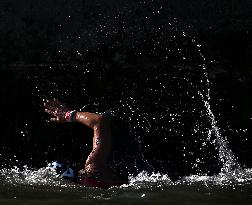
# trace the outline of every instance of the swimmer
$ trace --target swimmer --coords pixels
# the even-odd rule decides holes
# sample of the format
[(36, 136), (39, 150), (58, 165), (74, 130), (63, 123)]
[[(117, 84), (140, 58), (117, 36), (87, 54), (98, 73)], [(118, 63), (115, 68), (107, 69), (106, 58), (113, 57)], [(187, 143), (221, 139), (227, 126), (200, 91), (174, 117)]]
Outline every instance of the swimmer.
[(44, 104), (45, 110), (48, 114), (52, 116), (51, 121), (60, 123), (75, 122), (80, 123), (92, 129), (93, 131), (93, 147), (91, 152), (87, 158), (82, 170), (79, 171), (78, 182), (83, 185), (104, 188), (108, 188), (112, 186), (119, 186), (127, 182), (127, 181), (120, 179), (113, 171), (108, 164), (108, 160), (112, 150), (111, 124), (111, 120), (103, 115), (87, 112), (79, 112), (71, 109), (65, 104), (56, 99), (51, 100), (46, 100)]

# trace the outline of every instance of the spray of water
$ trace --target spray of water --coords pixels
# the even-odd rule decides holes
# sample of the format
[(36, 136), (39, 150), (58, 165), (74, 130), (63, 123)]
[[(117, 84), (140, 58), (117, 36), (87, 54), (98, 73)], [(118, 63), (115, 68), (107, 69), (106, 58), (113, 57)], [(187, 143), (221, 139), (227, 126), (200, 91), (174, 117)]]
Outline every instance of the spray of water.
[(212, 126), (208, 133), (208, 137), (209, 139), (212, 134), (214, 135), (216, 139), (214, 141), (217, 148), (219, 152), (219, 157), (223, 165), (221, 172), (226, 173), (232, 172), (238, 169), (240, 169), (240, 166), (238, 162), (231, 149), (229, 148), (227, 139), (221, 135), (220, 131), (218, 127), (217, 122), (213, 113), (211, 110), (210, 103), (209, 105), (209, 100), (204, 100), (203, 94), (200, 92), (198, 92), (200, 96), (201, 96), (205, 106), (207, 114), (208, 115)]
[[(237, 160), (228, 144), (228, 142), (225, 136), (222, 136), (216, 119), (214, 114), (211, 109), (210, 102), (211, 98), (210, 93), (210, 84), (207, 71), (205, 66), (204, 63), (202, 67), (203, 71), (203, 74), (206, 81), (206, 89), (204, 93), (202, 91), (198, 91), (198, 94), (201, 98), (204, 104), (205, 110), (209, 119), (211, 124), (211, 128), (209, 129), (207, 139), (210, 139), (210, 135), (215, 137), (214, 143), (219, 152), (219, 158), (223, 165), (222, 169), (221, 170), (222, 173), (230, 173), (241, 168)], [(200, 55), (204, 61), (206, 60), (200, 49), (201, 46), (198, 46)]]

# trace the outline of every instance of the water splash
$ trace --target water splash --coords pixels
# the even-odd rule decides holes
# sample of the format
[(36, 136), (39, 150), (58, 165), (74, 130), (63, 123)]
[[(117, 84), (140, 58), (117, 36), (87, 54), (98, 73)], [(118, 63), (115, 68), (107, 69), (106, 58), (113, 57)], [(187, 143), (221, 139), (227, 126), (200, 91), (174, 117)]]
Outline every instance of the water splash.
[(42, 185), (57, 186), (66, 186), (66, 184), (60, 175), (56, 173), (55, 169), (54, 169), (50, 167), (44, 167), (37, 170), (31, 169), (26, 166), (23, 166), (23, 168), (20, 168), (15, 166), (12, 168), (4, 168), (0, 170), (0, 176), (1, 180), (5, 183), (16, 185), (27, 185), (31, 186), (35, 185), (38, 186)]
[(222, 163), (223, 163), (223, 168), (222, 166), (221, 172), (226, 173), (232, 172), (236, 170), (241, 168), (238, 162), (231, 149), (229, 148), (227, 139), (221, 135), (220, 131), (217, 125), (217, 122), (213, 113), (210, 106), (209, 99), (208, 100), (204, 100), (204, 97), (202, 93), (200, 92), (198, 92), (199, 94), (202, 98), (202, 100), (204, 103), (205, 108), (212, 126), (208, 133), (208, 137), (209, 139), (212, 134), (217, 138), (214, 141), (215, 144), (218, 149), (219, 153), (219, 157)]
[[(221, 170), (222, 173), (231, 173), (240, 169), (242, 169), (241, 168), (237, 160), (228, 144), (226, 137), (222, 136), (219, 128), (217, 124), (217, 121), (214, 114), (211, 109), (210, 102), (211, 98), (210, 93), (210, 83), (205, 63), (202, 65), (203, 75), (204, 79), (205, 77), (206, 85), (206, 90), (198, 91), (198, 94), (201, 98), (204, 104), (205, 110), (207, 113), (207, 115), (211, 124), (211, 128), (208, 131), (207, 135), (207, 139), (210, 139), (212, 135), (215, 136), (215, 140), (213, 142), (218, 150), (219, 154), (219, 158), (223, 165), (222, 169)], [(205, 61), (206, 59), (202, 53), (200, 49), (201, 45), (197, 43), (198, 51), (204, 63)], [(195, 42), (196, 42), (194, 38), (193, 40)]]
[(150, 174), (148, 172), (144, 171), (142, 172), (141, 172), (136, 176), (135, 177), (131, 176), (129, 178), (129, 184), (125, 185), (122, 186), (125, 187), (133, 187), (136, 189), (138, 189), (146, 187), (150, 188), (153, 187), (161, 187), (174, 185), (174, 183), (169, 177), (167, 174), (154, 173)]
[(176, 182), (176, 184), (180, 184), (191, 185), (195, 183), (199, 183), (208, 186), (215, 185), (224, 187), (225, 186), (235, 185), (236, 186), (242, 186), (248, 184), (250, 184), (252, 181), (252, 170), (250, 167), (249, 169), (245, 169), (235, 170), (229, 172), (224, 173), (222, 172), (217, 175), (210, 176), (202, 175), (203, 176), (195, 175), (187, 176)]
[[(137, 176), (129, 176), (129, 184), (125, 184), (119, 187), (119, 189), (124, 188), (136, 189), (136, 190), (145, 188), (149, 189), (156, 188), (154, 189), (161, 188), (179, 186), (184, 185), (182, 186), (202, 185), (207, 187), (216, 186), (223, 188), (230, 186), (243, 186), (248, 185), (252, 183), (252, 169), (241, 169), (226, 173), (220, 173), (216, 175), (211, 176), (203, 175), (194, 175), (186, 176), (179, 180), (173, 181), (170, 178), (167, 174), (155, 173), (149, 173), (145, 171), (140, 172)], [(47, 189), (58, 188), (65, 188), (78, 191), (79, 190), (85, 191), (84, 186), (73, 183), (66, 180), (63, 180), (61, 176), (56, 173), (55, 170), (48, 167), (44, 167), (37, 170), (26, 168), (22, 170), (16, 167), (11, 168), (13, 169), (0, 169), (0, 181), (5, 184), (14, 185), (34, 186), (38, 187), (41, 186)], [(110, 189), (115, 189), (115, 187)]]
[(216, 175), (211, 176), (203, 175), (195, 175), (185, 176), (181, 179), (180, 180), (172, 181), (167, 174), (154, 173), (150, 174), (144, 171), (140, 173), (136, 176), (134, 177), (130, 177), (130, 181), (129, 185), (123, 185), (123, 187), (133, 187), (137, 189), (143, 188), (147, 186), (150, 188), (153, 187), (159, 187), (174, 186), (187, 185), (191, 186), (192, 185), (201, 185), (209, 187), (210, 186), (219, 186), (223, 188), (227, 186), (243, 186), (252, 183), (252, 169), (250, 168), (248, 169), (244, 169), (236, 170), (226, 173), (220, 173)]

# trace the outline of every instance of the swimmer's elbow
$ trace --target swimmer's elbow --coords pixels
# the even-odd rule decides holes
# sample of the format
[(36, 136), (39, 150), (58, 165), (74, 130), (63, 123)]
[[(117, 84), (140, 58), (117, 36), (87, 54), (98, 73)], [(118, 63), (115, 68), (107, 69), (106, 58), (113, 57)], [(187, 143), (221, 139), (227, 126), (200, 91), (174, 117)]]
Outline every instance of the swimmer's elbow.
[(97, 115), (95, 119), (92, 124), (92, 128), (94, 129), (98, 129), (103, 128), (103, 127), (108, 125), (109, 121), (107, 118), (102, 115)]

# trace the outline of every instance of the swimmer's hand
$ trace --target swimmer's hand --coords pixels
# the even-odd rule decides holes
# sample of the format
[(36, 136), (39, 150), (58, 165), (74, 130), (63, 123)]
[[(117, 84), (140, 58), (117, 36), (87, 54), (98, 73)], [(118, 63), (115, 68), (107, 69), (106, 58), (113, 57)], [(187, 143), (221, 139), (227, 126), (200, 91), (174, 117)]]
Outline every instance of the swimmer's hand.
[(52, 116), (54, 117), (50, 118), (50, 121), (53, 121), (61, 123), (63, 122), (67, 122), (66, 118), (65, 117), (67, 112), (71, 110), (67, 105), (54, 98), (53, 100), (45, 100), (44, 104), (45, 112), (46, 112)]

